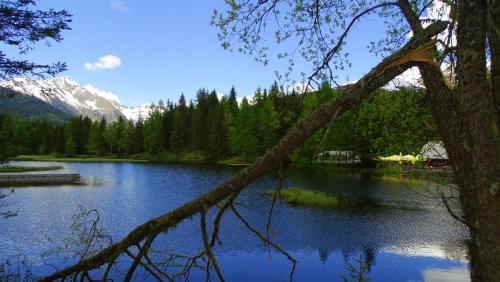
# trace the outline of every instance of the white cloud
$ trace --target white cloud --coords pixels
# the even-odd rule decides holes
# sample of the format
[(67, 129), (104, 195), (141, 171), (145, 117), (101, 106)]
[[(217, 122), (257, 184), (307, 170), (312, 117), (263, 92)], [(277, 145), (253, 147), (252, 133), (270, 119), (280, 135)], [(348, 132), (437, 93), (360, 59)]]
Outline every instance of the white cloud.
[(92, 71), (102, 69), (115, 69), (121, 66), (123, 60), (119, 57), (114, 55), (107, 55), (98, 59), (98, 61), (93, 63), (85, 62), (84, 67), (88, 70)]
[(124, 1), (120, 0), (114, 0), (112, 1), (111, 1), (110, 5), (112, 9), (119, 12), (126, 13), (130, 11), (130, 9), (126, 3)]

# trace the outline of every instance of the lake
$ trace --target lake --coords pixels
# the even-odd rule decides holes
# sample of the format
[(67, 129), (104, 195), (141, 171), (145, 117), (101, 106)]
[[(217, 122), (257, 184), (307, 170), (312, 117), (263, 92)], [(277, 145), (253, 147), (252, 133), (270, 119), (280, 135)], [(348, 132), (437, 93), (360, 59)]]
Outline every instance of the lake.
[[(375, 177), (368, 174), (340, 173), (325, 169), (296, 169), (291, 171), (284, 186), (296, 186), (336, 194), (368, 197), (384, 205), (385, 208), (331, 209), (297, 206), (277, 202), (272, 217), (271, 239), (293, 256), (298, 262), (293, 277), (295, 281), (358, 281), (360, 277), (373, 281), (468, 281), (469, 272), (465, 243), (467, 236), (467, 229), (451, 217), (435, 197), (436, 185), (422, 182), (406, 182), (394, 177)], [(16, 165), (63, 165), (66, 171), (79, 173), (88, 185), (51, 187), (19, 187), (8, 200), (11, 210), (19, 210), (19, 216), (0, 220), (0, 257), (2, 261), (9, 259), (15, 261), (21, 257), (29, 261), (35, 274), (47, 274), (54, 270), (48, 264), (60, 266), (65, 262), (56, 254), (41, 259), (41, 254), (59, 245), (70, 232), (74, 216), (81, 208), (98, 210), (104, 227), (116, 242), (140, 223), (169, 211), (207, 191), (238, 171), (237, 167), (179, 164), (89, 163), (12, 162)], [(286, 257), (268, 248), (233, 215), (229, 211), (222, 219), (220, 235), (222, 246), (214, 250), (223, 274), (227, 281), (289, 281), (291, 265)], [(269, 174), (256, 181), (237, 198), (237, 209), (255, 227), (264, 232), (272, 199), (262, 193), (276, 187), (275, 174)], [(153, 248), (193, 254), (200, 250), (202, 244), (198, 217), (186, 221), (168, 233), (159, 236)], [(204, 281), (203, 272), (192, 272), (191, 281)]]

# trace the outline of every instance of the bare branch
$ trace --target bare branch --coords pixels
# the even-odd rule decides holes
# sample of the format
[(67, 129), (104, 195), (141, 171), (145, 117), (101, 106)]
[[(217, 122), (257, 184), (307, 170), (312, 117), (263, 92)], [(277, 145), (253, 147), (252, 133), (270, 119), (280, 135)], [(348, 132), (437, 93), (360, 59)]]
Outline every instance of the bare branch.
[(472, 229), (472, 226), (466, 222), (464, 218), (458, 215), (452, 210), (446, 197), (445, 197), (443, 192), (440, 193), (441, 199), (446, 209), (451, 216), (458, 221), (464, 224), (470, 228)]
[(401, 58), (424, 45), (431, 38), (446, 28), (447, 22), (437, 22), (432, 24), (421, 33), (415, 36), (402, 48), (385, 59), (356, 83), (346, 86), (336, 98), (323, 104), (315, 111), (294, 125), (290, 131), (280, 140), (278, 144), (268, 151), (257, 161), (210, 191), (172, 211), (150, 220), (139, 226), (131, 232), (122, 240), (104, 249), (92, 257), (87, 258), (72, 266), (41, 279), (41, 281), (54, 281), (78, 272), (91, 270), (107, 263), (112, 259), (116, 258), (117, 254), (122, 254), (131, 246), (139, 244), (146, 238), (154, 238), (160, 233), (165, 231), (197, 213), (202, 212), (223, 200), (242, 191), (246, 186), (271, 169), (275, 167), (295, 149), (307, 139), (330, 122), (336, 112), (341, 113), (357, 106), (373, 92), (391, 80), (411, 67), (423, 63), (411, 61), (400, 64), (396, 64)]
[(250, 225), (241, 215), (236, 209), (233, 204), (232, 206), (231, 204), (231, 209), (233, 212), (243, 224), (261, 240), (267, 245), (269, 245), (288, 258), (292, 263), (292, 267), (290, 275), (290, 281), (292, 281), (293, 276), (296, 266), (297, 261), (289, 254), (284, 250), (273, 242), (267, 238), (257, 230)]
[(220, 281), (225, 281), (222, 274), (214, 255), (212, 251), (212, 247), (210, 245), (206, 228), (206, 213), (201, 211), (200, 216), (200, 224), (202, 236), (206, 254), (207, 254), (208, 259), (207, 266), (207, 272), (210, 266), (210, 262), (212, 264), (217, 275)]

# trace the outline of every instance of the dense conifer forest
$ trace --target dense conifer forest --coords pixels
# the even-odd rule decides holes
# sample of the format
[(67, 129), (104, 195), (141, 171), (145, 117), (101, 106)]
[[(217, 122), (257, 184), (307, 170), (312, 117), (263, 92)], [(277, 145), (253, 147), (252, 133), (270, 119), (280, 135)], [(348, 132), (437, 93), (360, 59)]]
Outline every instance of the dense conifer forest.
[[(216, 91), (199, 90), (194, 101), (187, 101), (182, 94), (177, 102), (160, 102), (152, 107), (151, 115), (134, 122), (123, 119), (111, 122), (105, 120), (93, 121), (87, 117), (73, 117), (63, 123), (40, 119), (28, 119), (0, 113), (0, 145), (5, 155), (32, 154), (50, 154), (70, 156), (82, 155), (127, 157), (137, 155), (153, 159), (165, 153), (180, 155), (190, 153), (210, 162), (236, 157), (249, 161), (256, 158), (277, 142), (297, 120), (314, 110), (322, 103), (334, 97), (338, 91), (325, 84), (317, 91), (305, 94), (287, 91), (275, 84), (268, 89), (257, 89), (251, 102), (244, 98), (239, 104), (234, 86), (222, 99), (217, 97)], [(364, 161), (381, 155), (418, 153), (422, 145), (434, 137), (432, 118), (422, 91), (408, 88), (396, 90), (380, 90), (358, 109), (344, 114), (339, 121), (311, 137), (293, 156), (309, 162), (319, 150), (347, 150), (355, 152)]]

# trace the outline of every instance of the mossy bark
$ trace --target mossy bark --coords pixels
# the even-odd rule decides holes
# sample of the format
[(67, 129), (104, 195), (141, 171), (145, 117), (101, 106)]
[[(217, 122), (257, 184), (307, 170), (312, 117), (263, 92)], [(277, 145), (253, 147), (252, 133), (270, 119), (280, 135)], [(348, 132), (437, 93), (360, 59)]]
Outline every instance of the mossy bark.
[[(445, 79), (439, 67), (427, 64), (419, 67), (431, 104), (433, 115), (438, 127), (438, 132), (444, 143), (452, 164), (457, 183), (460, 189), (460, 200), (465, 220), (469, 226), (471, 239), (470, 247), (471, 281), (500, 281), (500, 193), (499, 189), (500, 161), (500, 137), (498, 131), (499, 94), (498, 85), (498, 63), (495, 59), (495, 51), (492, 57), (492, 73), (488, 77), (486, 59), (486, 36), (488, 32), (487, 15), (488, 2), (484, 0), (476, 1), (458, 1), (457, 34), (457, 82), (454, 88), (446, 84)], [(410, 7), (407, 0), (399, 1), (402, 10), (415, 33), (421, 32), (422, 26), (414, 11)], [(494, 0), (489, 3), (498, 9), (498, 3)], [(498, 40), (491, 43), (498, 44)]]
[(81, 261), (74, 265), (41, 279), (40, 281), (53, 281), (63, 279), (72, 275), (89, 271), (113, 261), (130, 247), (138, 244), (148, 238), (152, 237), (173, 227), (183, 220), (189, 218), (198, 213), (203, 212), (225, 199), (240, 192), (249, 184), (268, 171), (275, 167), (309, 137), (335, 119), (343, 112), (357, 106), (373, 92), (386, 84), (394, 78), (416, 64), (413, 60), (401, 63), (401, 59), (425, 45), (429, 39), (445, 29), (447, 23), (437, 22), (428, 27), (418, 35), (413, 37), (404, 47), (386, 58), (378, 65), (356, 83), (343, 88), (341, 93), (335, 99), (324, 104), (311, 114), (295, 124), (289, 132), (277, 144), (254, 163), (231, 178), (210, 191), (174, 210), (151, 220), (137, 227), (119, 242), (104, 249), (97, 254)]

